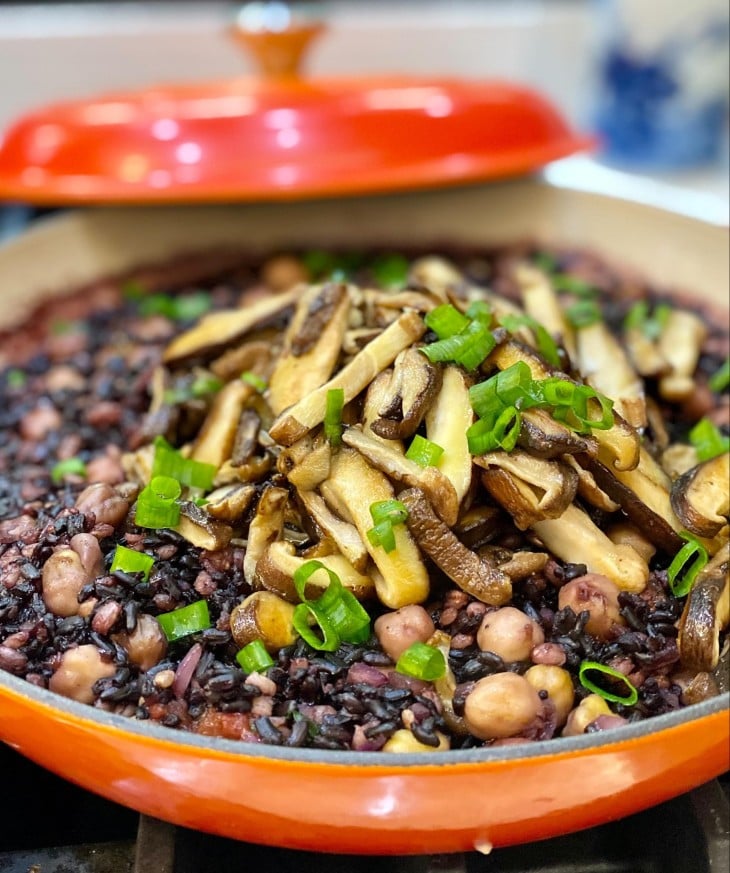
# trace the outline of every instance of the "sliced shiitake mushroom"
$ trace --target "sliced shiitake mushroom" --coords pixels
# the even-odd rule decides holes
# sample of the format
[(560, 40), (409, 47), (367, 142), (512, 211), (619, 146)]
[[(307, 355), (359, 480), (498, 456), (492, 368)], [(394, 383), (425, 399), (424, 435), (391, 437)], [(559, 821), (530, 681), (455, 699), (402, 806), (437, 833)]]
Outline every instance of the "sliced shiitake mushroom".
[(258, 446), (258, 437), (261, 425), (260, 417), (254, 409), (244, 409), (240, 416), (231, 451), (230, 461), (233, 466), (240, 466), (248, 462)]
[(554, 419), (547, 410), (536, 408), (523, 411), (521, 428), (517, 443), (536, 457), (549, 459), (558, 458), (566, 454), (574, 454), (585, 452), (592, 454), (596, 453), (598, 445), (595, 439), (588, 435), (581, 435)]
[(673, 483), (671, 491), (671, 505), (683, 525), (691, 532), (703, 537), (713, 537), (726, 526), (730, 512), (730, 453), (726, 452), (693, 467)]
[(282, 537), (289, 494), (287, 489), (270, 485), (264, 489), (259, 499), (254, 517), (249, 525), (248, 541), (243, 563), (244, 578), (249, 585), (253, 586), (257, 563), (271, 543)]
[(399, 353), (421, 337), (425, 331), (425, 324), (416, 312), (407, 312), (400, 316), (361, 351), (330, 380), (305, 396), (278, 416), (269, 430), (271, 437), (282, 445), (289, 446), (324, 420), (328, 391), (341, 387), (344, 392), (344, 400), (347, 404), (368, 385), (375, 376), (391, 364)]
[(296, 492), (300, 501), (323, 534), (329, 537), (354, 568), (360, 572), (364, 572), (369, 557), (368, 552), (356, 527), (351, 523), (340, 518), (331, 511), (322, 497), (314, 490)]
[(188, 501), (180, 501), (180, 518), (175, 528), (176, 531), (193, 545), (207, 551), (217, 551), (227, 546), (233, 535), (232, 527), (211, 517), (204, 508)]
[[(297, 556), (293, 544), (281, 540), (270, 544), (256, 565), (256, 587), (272, 591), (291, 603), (299, 603), (299, 597), (294, 586), (293, 579), (295, 572), (310, 559)], [(344, 587), (348, 589), (360, 600), (366, 600), (374, 596), (375, 590), (374, 579), (356, 570), (343, 555), (339, 554), (317, 555), (317, 559), (330, 570), (336, 573)], [(323, 572), (315, 572), (309, 577), (305, 590), (305, 596), (309, 599), (317, 599), (329, 585), (329, 576)]]
[(399, 500), (405, 505), (409, 512), (406, 524), (422, 551), (459, 587), (477, 599), (490, 605), (497, 606), (507, 603), (511, 599), (512, 589), (510, 577), (486, 557), (481, 557), (466, 547), (435, 513), (425, 493), (417, 488), (409, 488), (399, 494)]
[(578, 476), (578, 494), (584, 502), (594, 506), (604, 512), (609, 513), (615, 512), (621, 507), (613, 500), (598, 486), (592, 473), (587, 469), (579, 464), (575, 457), (566, 454), (563, 458), (563, 462), (573, 469)]
[(242, 308), (217, 311), (204, 316), (194, 327), (176, 337), (166, 348), (163, 354), (163, 362), (167, 364), (178, 364), (190, 358), (206, 356), (214, 353), (254, 329), (279, 316), (294, 303), (301, 292), (298, 286), (285, 293), (276, 295), (268, 295)]
[(672, 402), (680, 402), (691, 396), (696, 389), (694, 375), (701, 352), (702, 347), (707, 335), (707, 327), (701, 318), (694, 313), (684, 310), (673, 308), (658, 340), (659, 351), (670, 366), (670, 372), (659, 378), (659, 393), (663, 398)]
[(236, 483), (218, 488), (208, 494), (206, 500), (205, 509), (209, 515), (218, 520), (233, 523), (240, 520), (254, 499), (256, 490), (254, 485), (241, 483)]
[(515, 271), (515, 278), (519, 285), (525, 311), (540, 324), (564, 347), (572, 361), (576, 361), (575, 333), (568, 321), (552, 284), (544, 272), (528, 264), (520, 264)]
[(730, 544), (726, 544), (699, 574), (688, 596), (680, 622), (678, 641), (682, 665), (686, 668), (696, 671), (712, 671), (718, 663), (720, 656), (720, 634), (730, 620)]
[(231, 456), (242, 411), (245, 403), (255, 389), (240, 379), (226, 384), (216, 396), (191, 451), (191, 456), (194, 460), (213, 465), (218, 468)]
[(392, 375), (380, 408), (378, 418), (372, 421), (370, 427), (373, 432), (384, 439), (407, 439), (415, 433), (429, 408), (441, 385), (441, 368), (431, 362), (413, 346), (399, 353), (394, 362)]
[(275, 416), (326, 382), (333, 370), (341, 353), (341, 347), (348, 321), (350, 298), (346, 284), (332, 282), (321, 286), (311, 286), (302, 293), (285, 335), (284, 347), (278, 357), (269, 380), (268, 391), (268, 401)]
[(572, 502), (576, 494), (578, 483), (578, 475), (564, 463), (537, 458), (523, 451), (516, 450), (512, 452), (493, 452), (474, 457), (474, 463), (483, 468), (482, 482), (495, 500), (509, 512), (519, 529), (525, 530), (538, 520), (559, 517)]
[(210, 369), (217, 376), (225, 381), (236, 379), (246, 372), (251, 372), (264, 379), (268, 376), (273, 357), (278, 350), (281, 338), (281, 332), (272, 328), (268, 328), (257, 332), (244, 342), (225, 351), (222, 355), (211, 362)]
[(292, 645), (298, 638), (293, 626), (294, 606), (273, 592), (267, 591), (257, 591), (247, 597), (232, 610), (230, 617), (231, 634), (238, 647), (242, 648), (255, 640), (260, 640), (270, 653), (275, 654), (281, 648)]

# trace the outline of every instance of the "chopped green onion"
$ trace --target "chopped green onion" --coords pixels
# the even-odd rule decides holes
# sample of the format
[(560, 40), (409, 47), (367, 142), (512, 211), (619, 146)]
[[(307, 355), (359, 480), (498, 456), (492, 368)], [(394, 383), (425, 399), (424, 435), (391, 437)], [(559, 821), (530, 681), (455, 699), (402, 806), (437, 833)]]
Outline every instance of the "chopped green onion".
[(434, 681), (443, 677), (446, 672), (446, 660), (441, 650), (421, 642), (415, 642), (404, 651), (398, 659), (395, 668), (397, 672), (426, 681)]
[(301, 260), (311, 279), (316, 280), (330, 274), (336, 268), (335, 255), (329, 252), (321, 250), (312, 250), (302, 255)]
[[(614, 425), (613, 401), (596, 391), (590, 386), (577, 384), (558, 378), (551, 378), (537, 383), (546, 403), (553, 408), (552, 417), (581, 433), (587, 433), (591, 430), (608, 430)], [(589, 415), (588, 404), (591, 399), (598, 402), (601, 412), (600, 418), (595, 418)]]
[(515, 448), (521, 429), (521, 414), (513, 405), (503, 409), (499, 416), (494, 420), (484, 418), (479, 420), (469, 427), (466, 432), (468, 447), (471, 455), (480, 455), (499, 449), (509, 452)]
[(344, 388), (336, 388), (328, 390), (326, 398), (326, 407), (324, 421), (324, 434), (329, 443), (334, 446), (340, 446), (342, 439), (342, 413), (344, 405)]
[(454, 359), (456, 363), (471, 371), (477, 369), (495, 347), (496, 342), (491, 332), (482, 322), (474, 320), (467, 327), (458, 337), (461, 342), (460, 347)]
[(178, 321), (191, 321), (201, 316), (211, 308), (212, 302), (209, 292), (199, 291), (195, 293), (174, 297), (164, 294), (153, 294), (140, 299), (138, 305), (139, 314), (145, 317), (156, 315), (161, 315), (171, 320)]
[(546, 273), (550, 274), (555, 272), (558, 267), (558, 262), (556, 257), (548, 252), (540, 251), (533, 254), (533, 262), (536, 267)]
[(444, 451), (442, 447), (426, 438), (416, 434), (413, 439), (405, 455), (406, 458), (415, 462), (423, 467), (432, 466), (436, 466)]
[(689, 593), (697, 577), (709, 560), (708, 552), (698, 539), (686, 531), (682, 531), (679, 535), (687, 542), (677, 553), (668, 567), (667, 574), (671, 591), (677, 597), (682, 597)]
[(712, 375), (708, 381), (708, 385), (713, 392), (719, 393), (725, 390), (730, 384), (730, 358), (727, 358), (717, 371)]
[(128, 300), (137, 301), (145, 297), (148, 293), (148, 289), (137, 280), (131, 279), (123, 283), (121, 289), (123, 297)]
[(374, 523), (377, 524), (384, 521), (388, 521), (392, 524), (403, 523), (408, 517), (408, 509), (402, 502), (395, 499), (387, 499), (389, 500), (377, 501), (370, 505), (369, 510)]
[[(638, 692), (636, 688), (624, 674), (613, 668), (598, 662), (585, 660), (581, 664), (579, 668), (579, 681), (583, 687), (609, 701), (618, 703), (627, 706), (633, 706), (638, 700)], [(622, 696), (606, 690), (592, 682), (587, 675), (590, 671), (602, 674), (620, 682), (627, 688), (627, 694)]]
[(256, 639), (248, 644), (236, 654), (236, 659), (244, 671), (248, 674), (255, 672), (261, 673), (274, 665), (274, 661), (269, 653), (260, 639)]
[(168, 641), (171, 642), (209, 628), (211, 624), (207, 600), (203, 599), (170, 612), (159, 615), (157, 619)]
[(575, 328), (579, 329), (590, 326), (599, 322), (602, 320), (602, 313), (600, 308), (594, 300), (586, 299), (575, 303), (565, 309), (565, 315), (570, 324)]
[(702, 418), (689, 432), (690, 443), (695, 447), (698, 459), (702, 462), (709, 460), (730, 450), (730, 436), (723, 435), (717, 426), (707, 418)]
[(375, 525), (367, 531), (368, 538), (372, 545), (376, 547), (381, 547), (387, 552), (393, 551), (396, 547), (395, 535), (393, 529), (393, 525), (386, 521)]
[(152, 471), (152, 477), (160, 476), (169, 477), (176, 480), (183, 485), (204, 490), (210, 490), (217, 471), (215, 465), (208, 464), (183, 457), (180, 452), (170, 445), (164, 437), (158, 435), (153, 442), (155, 448)]
[(424, 320), (427, 327), (435, 333), (442, 340), (459, 333), (468, 326), (470, 319), (464, 315), (451, 304), (443, 304), (430, 311), (425, 315)]
[(555, 290), (571, 293), (578, 297), (589, 299), (594, 298), (599, 294), (599, 290), (594, 286), (584, 280), (570, 274), (564, 273), (557, 273), (552, 276), (552, 283)]
[(110, 570), (111, 574), (118, 570), (128, 573), (133, 573), (142, 572), (144, 581), (148, 580), (150, 571), (155, 562), (155, 558), (145, 553), (136, 551), (120, 545), (116, 545), (114, 554)]
[(79, 321), (60, 319), (55, 319), (51, 324), (51, 335), (58, 336), (64, 335), (78, 331), (83, 331), (83, 326)]
[[(339, 647), (340, 639), (325, 616), (318, 612), (316, 608), (310, 603), (301, 603), (295, 608), (292, 620), (293, 626), (299, 635), (314, 649), (320, 651), (334, 651)], [(311, 614), (321, 631), (320, 637), (310, 625), (309, 618)]]
[(255, 388), (260, 393), (266, 392), (267, 387), (267, 383), (262, 377), (251, 371), (246, 371), (239, 376), (243, 381)]
[(514, 334), (520, 327), (527, 327), (533, 332), (538, 351), (549, 364), (556, 367), (560, 366), (560, 358), (557, 344), (551, 335), (540, 323), (530, 316), (505, 315), (500, 318), (500, 323), (509, 331)]
[(27, 382), (27, 376), (25, 372), (19, 369), (9, 369), (6, 374), (6, 383), (9, 389), (19, 389), (25, 386)]
[(671, 312), (671, 308), (666, 304), (659, 304), (655, 308), (653, 313), (650, 317), (650, 308), (647, 301), (641, 300), (632, 305), (625, 317), (624, 324), (625, 329), (639, 329), (647, 339), (654, 340), (658, 339), (664, 328)]
[(381, 286), (387, 288), (404, 286), (407, 280), (410, 267), (409, 261), (403, 256), (399, 254), (391, 254), (379, 257), (374, 260), (370, 267), (371, 272), (377, 283)]
[(224, 384), (222, 380), (214, 376), (201, 374), (195, 378), (190, 387), (190, 392), (193, 398), (202, 397), (219, 392)]
[(176, 501), (181, 493), (181, 485), (176, 479), (164, 476), (156, 476), (142, 491), (138, 497), (135, 515), (135, 522), (138, 526), (152, 529), (171, 528), (177, 525), (180, 515), (180, 508)]
[(491, 307), (486, 301), (477, 299), (470, 303), (465, 313), (467, 318), (478, 321), (489, 327), (492, 319), (492, 311)]
[(58, 484), (63, 480), (66, 475), (73, 475), (85, 477), (87, 472), (86, 464), (79, 457), (74, 457), (62, 460), (55, 464), (51, 472), (51, 479), (54, 484)]

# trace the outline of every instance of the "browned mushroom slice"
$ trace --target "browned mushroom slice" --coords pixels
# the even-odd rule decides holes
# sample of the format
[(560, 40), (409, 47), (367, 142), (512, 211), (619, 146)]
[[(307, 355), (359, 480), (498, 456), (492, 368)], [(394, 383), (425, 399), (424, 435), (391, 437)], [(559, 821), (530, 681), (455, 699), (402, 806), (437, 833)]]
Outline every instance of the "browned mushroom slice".
[(277, 460), (277, 469), (300, 491), (310, 491), (314, 489), (330, 475), (331, 448), (328, 442), (319, 436), (315, 440), (309, 433), (290, 447), (281, 451)]
[(577, 365), (585, 381), (602, 394), (614, 400), (615, 408), (626, 422), (636, 428), (644, 428), (647, 423), (647, 415), (643, 382), (632, 366), (622, 346), (602, 321), (577, 329)]
[(331, 476), (321, 488), (327, 500), (332, 494), (343, 511), (335, 507), (336, 511), (355, 525), (379, 572), (373, 575), (378, 597), (382, 603), (392, 609), (424, 601), (429, 594), (429, 576), (418, 549), (406, 525), (395, 525), (394, 530), (396, 548), (388, 553), (381, 546), (373, 546), (366, 534), (374, 525), (368, 508), (375, 502), (392, 499), (394, 495), (393, 488), (384, 474), (369, 465), (360, 453), (343, 447), (333, 459)]
[(255, 640), (260, 640), (269, 652), (276, 654), (279, 649), (293, 644), (298, 638), (293, 626), (294, 607), (275, 593), (268, 591), (258, 591), (248, 596), (232, 610), (230, 618), (231, 633), (237, 646), (241, 648)]
[[(610, 465), (618, 470), (631, 470), (638, 464), (639, 458), (640, 438), (638, 432), (619, 415), (615, 413), (613, 426), (606, 430), (593, 430), (592, 437), (609, 460)], [(490, 355), (487, 362), (495, 365), (503, 370), (520, 361), (524, 361), (529, 366), (533, 380), (540, 380), (556, 376), (569, 379), (565, 374), (551, 367), (531, 348), (514, 340), (507, 340), (496, 347)], [(597, 404), (594, 410), (597, 418), (601, 416)]]
[(564, 312), (554, 288), (545, 273), (527, 264), (522, 264), (515, 270), (515, 279), (519, 284), (524, 308), (527, 313), (547, 330), (550, 335), (563, 345), (572, 362), (576, 360), (575, 332), (565, 317)]
[(616, 512), (620, 507), (618, 503), (613, 500), (598, 486), (592, 473), (587, 469), (579, 464), (575, 458), (570, 455), (565, 455), (562, 460), (578, 474), (578, 495), (587, 503), (605, 512), (610, 513)]
[(277, 360), (269, 381), (267, 398), (272, 411), (277, 415), (326, 382), (333, 370), (341, 353), (341, 347), (348, 321), (350, 302), (347, 286), (341, 283), (329, 283), (322, 286), (310, 286), (301, 296), (292, 319), (286, 332), (283, 349)]
[(364, 432), (376, 439), (383, 441), (390, 445), (395, 449), (402, 452), (404, 447), (399, 439), (389, 440), (379, 436), (372, 428), (372, 424), (380, 418), (380, 412), (390, 395), (390, 385), (393, 373), (391, 367), (377, 375), (369, 385), (365, 394), (361, 418)]
[(434, 255), (427, 255), (414, 260), (411, 265), (409, 273), (409, 284), (420, 286), (434, 294), (443, 302), (447, 302), (450, 291), (464, 284), (464, 277), (454, 264), (442, 257)]
[(189, 358), (211, 354), (243, 336), (247, 333), (280, 315), (295, 302), (301, 292), (298, 286), (285, 293), (263, 297), (255, 302), (242, 308), (217, 311), (204, 316), (193, 328), (179, 335), (168, 345), (163, 354), (163, 362), (168, 364), (181, 362)]
[(127, 479), (138, 484), (143, 486), (149, 483), (152, 477), (152, 473), (154, 458), (154, 445), (148, 444), (133, 452), (124, 453), (121, 458), (121, 465)]
[(598, 445), (593, 437), (579, 434), (559, 422), (555, 421), (547, 410), (535, 408), (526, 410), (522, 414), (522, 424), (518, 440), (518, 444), (535, 456), (548, 459), (559, 458), (566, 454), (574, 454), (585, 452), (592, 454), (596, 453)]
[(585, 564), (589, 572), (605, 575), (624, 591), (640, 592), (645, 588), (649, 574), (648, 564), (631, 545), (613, 543), (604, 532), (593, 523), (587, 514), (573, 504), (558, 518), (536, 522), (532, 528), (548, 550), (563, 561)]
[(690, 532), (706, 537), (712, 537), (719, 533), (727, 523), (730, 512), (730, 453), (725, 453), (703, 462), (692, 468), (673, 483), (671, 493), (671, 504), (679, 519)]
[(226, 384), (216, 396), (192, 449), (191, 456), (194, 460), (214, 465), (217, 469), (230, 458), (244, 405), (254, 389), (240, 379)]
[(267, 329), (256, 332), (255, 336), (241, 344), (225, 351), (222, 355), (211, 362), (210, 368), (213, 373), (220, 378), (227, 381), (237, 378), (244, 372), (252, 372), (263, 378), (268, 376), (271, 365), (271, 360), (280, 342), (281, 331), (272, 329)]
[[(299, 603), (299, 598), (293, 582), (294, 573), (310, 559), (297, 556), (293, 544), (282, 541), (278, 541), (271, 544), (257, 563), (256, 572), (256, 586), (276, 593), (290, 603)], [(318, 560), (328, 569), (337, 574), (343, 586), (349, 590), (360, 600), (367, 600), (375, 595), (375, 584), (369, 576), (358, 572), (342, 554), (319, 555)], [(305, 596), (309, 599), (317, 599), (329, 585), (329, 576), (323, 572), (316, 572), (309, 577), (305, 590)]]
[(491, 541), (501, 531), (504, 518), (501, 508), (482, 504), (472, 506), (461, 514), (453, 530), (460, 540), (468, 547), (475, 550)]
[(421, 313), (426, 313), (435, 308), (442, 301), (435, 295), (414, 290), (407, 290), (394, 293), (383, 291), (373, 291), (369, 302), (374, 306), (386, 309), (394, 309), (398, 310), (411, 309)]
[(613, 524), (607, 529), (607, 533), (612, 542), (619, 544), (626, 544), (631, 545), (640, 556), (648, 563), (656, 553), (656, 549), (653, 543), (639, 531), (637, 527), (625, 521), (620, 521)]
[(678, 640), (682, 665), (694, 671), (711, 671), (717, 666), (720, 656), (720, 633), (730, 620), (730, 545), (726, 544), (714, 557), (698, 576), (688, 596), (680, 623)]
[(455, 488), (448, 478), (435, 467), (422, 467), (385, 443), (365, 433), (358, 427), (350, 427), (345, 430), (342, 438), (344, 443), (358, 450), (371, 464), (391, 478), (406, 485), (420, 488), (427, 494), (441, 518), (450, 526), (456, 523), (458, 517), (459, 501)]
[(343, 388), (345, 404), (349, 402), (367, 386), (375, 376), (391, 364), (400, 352), (422, 336), (425, 331), (425, 325), (417, 313), (409, 312), (402, 315), (381, 333), (359, 353), (328, 382), (311, 392), (281, 414), (274, 422), (269, 431), (272, 438), (287, 447), (324, 420), (328, 391), (337, 388)]
[(482, 482), (494, 499), (508, 511), (519, 529), (525, 530), (538, 520), (559, 517), (572, 502), (577, 491), (578, 477), (574, 470), (560, 462), (536, 458), (524, 452), (518, 450), (513, 452), (494, 452), (474, 457), (474, 463), (483, 468)]
[(208, 494), (205, 508), (209, 515), (218, 520), (233, 523), (241, 519), (253, 500), (256, 490), (252, 484), (237, 483), (216, 489)]
[(352, 524), (340, 518), (331, 511), (321, 496), (314, 491), (298, 491), (298, 496), (303, 506), (323, 533), (333, 541), (339, 550), (354, 568), (360, 572), (364, 572), (368, 559), (368, 552), (356, 527)]
[(229, 461), (224, 462), (219, 469), (214, 479), (214, 485), (218, 487), (239, 482), (246, 483), (260, 482), (267, 474), (273, 465), (273, 458), (269, 453), (251, 458), (243, 465), (235, 466)]
[(260, 496), (255, 515), (249, 527), (247, 545), (243, 563), (244, 578), (249, 585), (253, 585), (257, 563), (271, 543), (281, 538), (283, 533), (286, 509), (289, 495), (287, 489), (274, 486), (267, 486)]
[(438, 463), (438, 471), (452, 483), (460, 506), (471, 488), (473, 465), (466, 435), (468, 429), (474, 421), (474, 414), (469, 397), (469, 385), (463, 372), (458, 367), (448, 366), (444, 369), (441, 389), (426, 415), (426, 433), (428, 438), (443, 449), (443, 453)]
[(699, 461), (695, 447), (688, 444), (680, 443), (675, 443), (668, 446), (661, 454), (660, 459), (662, 469), (669, 477), (673, 481), (677, 479), (698, 465)]
[(258, 436), (261, 425), (260, 416), (252, 409), (244, 409), (240, 416), (232, 447), (230, 460), (233, 466), (240, 466), (246, 463), (252, 456), (258, 445)]
[(544, 552), (520, 551), (513, 552), (498, 546), (484, 546), (477, 551), (479, 555), (487, 558), (504, 573), (508, 575), (513, 582), (523, 580), (534, 574), (543, 570), (549, 558), (548, 554)]
[(663, 398), (672, 402), (682, 401), (690, 397), (695, 390), (694, 375), (708, 328), (697, 315), (688, 311), (675, 309), (671, 312), (659, 338), (658, 344), (660, 352), (670, 365), (671, 371), (659, 379), (659, 393)]
[(670, 368), (669, 364), (660, 351), (656, 341), (648, 337), (640, 327), (627, 327), (623, 333), (623, 343), (634, 367), (640, 375), (646, 378), (654, 378), (666, 374)]
[(389, 440), (409, 438), (416, 432), (426, 412), (441, 386), (441, 367), (434, 365), (420, 352), (415, 348), (407, 348), (398, 355), (394, 362), (392, 375), (378, 417), (370, 425), (372, 431), (379, 436)]
[(462, 716), (457, 716), (454, 710), (454, 696), (457, 684), (455, 676), (449, 664), (449, 657), (451, 646), (451, 637), (442, 630), (436, 630), (428, 640), (427, 644), (440, 650), (444, 657), (446, 668), (444, 675), (433, 682), (433, 686), (441, 701), (443, 709), (443, 718), (450, 730), (457, 735), (467, 735), (469, 731)]
[(181, 501), (180, 506), (180, 518), (175, 530), (189, 542), (196, 547), (209, 551), (217, 551), (227, 546), (231, 539), (233, 534), (232, 528), (228, 525), (211, 518), (205, 509), (187, 501)]
[(503, 571), (465, 546), (436, 514), (424, 492), (417, 488), (409, 488), (399, 494), (399, 500), (404, 503), (409, 513), (406, 523), (409, 530), (424, 553), (460, 588), (477, 599), (492, 606), (498, 606), (508, 602), (512, 594), (511, 580)]

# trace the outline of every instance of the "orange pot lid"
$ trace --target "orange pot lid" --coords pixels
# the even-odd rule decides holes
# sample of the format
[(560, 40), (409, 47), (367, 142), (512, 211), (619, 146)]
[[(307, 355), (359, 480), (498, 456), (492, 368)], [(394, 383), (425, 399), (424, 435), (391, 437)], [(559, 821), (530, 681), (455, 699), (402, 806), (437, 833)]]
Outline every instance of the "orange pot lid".
[(545, 97), (528, 88), (505, 82), (409, 76), (298, 78), (297, 69), (308, 43), (322, 31), (320, 24), (306, 24), (275, 33), (234, 29), (234, 36), (252, 52), (265, 76), (153, 88), (52, 105), (27, 114), (8, 129), (0, 145), (0, 198), (36, 204), (206, 202), (273, 200), (361, 194), (485, 181), (529, 173), (554, 160), (591, 147), (592, 140), (573, 131), (562, 115)]

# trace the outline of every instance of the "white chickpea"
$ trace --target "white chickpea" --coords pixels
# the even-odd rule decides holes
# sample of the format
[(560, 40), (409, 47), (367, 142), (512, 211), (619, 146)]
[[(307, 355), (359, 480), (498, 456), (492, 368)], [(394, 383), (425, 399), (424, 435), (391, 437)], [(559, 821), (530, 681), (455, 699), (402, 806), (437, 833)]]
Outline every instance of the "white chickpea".
[(149, 670), (163, 658), (167, 650), (167, 640), (157, 619), (147, 614), (140, 614), (137, 618), (136, 626), (131, 633), (124, 632), (113, 635), (113, 640), (126, 650), (129, 661), (144, 671)]
[(597, 694), (592, 694), (584, 698), (578, 706), (570, 712), (565, 726), (562, 732), (563, 737), (577, 736), (584, 733), (588, 725), (602, 715), (609, 716), (613, 715), (605, 700)]
[(494, 652), (506, 662), (524, 661), (529, 660), (532, 648), (544, 642), (544, 634), (540, 626), (519, 609), (508, 606), (486, 613), (477, 634), (477, 642), (481, 650)]
[(525, 678), (509, 671), (488, 676), (478, 681), (465, 699), (464, 720), (471, 733), (483, 740), (497, 739), (515, 736), (525, 730), (538, 716), (542, 710), (542, 703), (536, 691)]
[(57, 616), (66, 617), (72, 616), (78, 613), (80, 606), (78, 599), (79, 592), (91, 579), (89, 572), (83, 565), (80, 555), (70, 548), (63, 548), (53, 553), (45, 563), (42, 573), (42, 597), (47, 608)]
[(607, 577), (593, 572), (572, 580), (560, 589), (558, 599), (560, 609), (570, 607), (577, 615), (584, 610), (591, 614), (585, 628), (588, 632), (601, 639), (609, 639), (616, 625), (626, 624), (620, 613), (619, 597), (620, 589)]
[(110, 662), (103, 661), (99, 650), (93, 645), (82, 645), (64, 652), (59, 666), (49, 680), (49, 689), (54, 692), (83, 703), (90, 704), (94, 701), (93, 684), (100, 679), (112, 677), (116, 671), (115, 665)]
[(389, 655), (393, 661), (397, 661), (401, 654), (415, 642), (425, 642), (433, 635), (435, 628), (434, 624), (428, 613), (421, 605), (408, 605), (396, 611), (383, 614), (374, 622), (374, 630), (382, 648)]
[(537, 692), (543, 691), (547, 692), (548, 697), (555, 707), (557, 725), (562, 726), (566, 721), (570, 712), (573, 707), (575, 694), (572, 680), (569, 672), (559, 666), (545, 665), (535, 665), (525, 672), (525, 678)]

